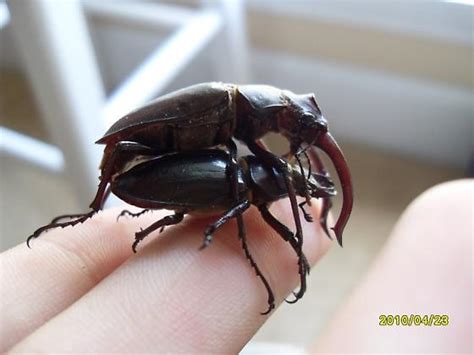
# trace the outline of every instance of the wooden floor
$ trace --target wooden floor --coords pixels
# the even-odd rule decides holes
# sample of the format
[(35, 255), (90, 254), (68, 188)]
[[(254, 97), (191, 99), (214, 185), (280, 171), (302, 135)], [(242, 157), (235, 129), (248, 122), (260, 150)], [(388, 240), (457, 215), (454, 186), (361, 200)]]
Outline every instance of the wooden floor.
[[(438, 183), (462, 177), (462, 172), (453, 168), (436, 166), (429, 163), (374, 150), (360, 145), (343, 143), (342, 147), (346, 155), (353, 175), (355, 194), (355, 204), (354, 211), (345, 233), (343, 250), (335, 244), (326, 256), (312, 271), (308, 281), (308, 290), (304, 298), (295, 305), (283, 304), (256, 335), (254, 340), (289, 343), (302, 347), (313, 339), (369, 267), (376, 254), (383, 245), (397, 219), (412, 199), (428, 188)], [(52, 175), (0, 154), (0, 246), (2, 250), (23, 242), (33, 229), (65, 211), (81, 211), (86, 206), (77, 206), (70, 185), (60, 177)], [(47, 140), (47, 134), (39, 118), (35, 117), (37, 112), (22, 80), (16, 73), (0, 73), (0, 110), (1, 124)]]

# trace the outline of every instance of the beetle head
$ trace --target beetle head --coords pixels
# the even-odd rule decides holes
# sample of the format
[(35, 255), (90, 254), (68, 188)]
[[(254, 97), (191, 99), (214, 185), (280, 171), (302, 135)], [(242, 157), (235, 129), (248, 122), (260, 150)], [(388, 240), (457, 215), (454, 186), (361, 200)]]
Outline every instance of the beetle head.
[(334, 183), (327, 176), (323, 174), (312, 173), (309, 179), (307, 179), (307, 185), (309, 192), (310, 196), (314, 198), (326, 197), (335, 196), (337, 193)]
[(336, 235), (338, 241), (342, 246), (342, 233), (352, 211), (353, 199), (352, 181), (347, 163), (343, 154), (340, 148), (329, 132), (327, 122), (323, 116), (313, 94), (299, 95), (285, 91), (284, 95), (289, 105), (288, 109), (280, 114), (279, 123), (280, 132), (284, 134), (289, 140), (292, 152), (294, 155), (303, 143), (310, 145), (312, 154), (315, 154), (314, 147), (318, 147), (328, 155), (335, 167), (340, 180), (343, 194), (343, 203), (341, 211), (337, 221), (333, 229)]
[(328, 131), (328, 124), (315, 100), (314, 94), (297, 95), (289, 91), (285, 91), (285, 97), (289, 104), (287, 109), (282, 112), (279, 116), (278, 128), (280, 132), (288, 138), (292, 145), (296, 147), (301, 145), (302, 143), (313, 144), (316, 139), (319, 135), (324, 134)]
[(334, 184), (330, 178), (324, 174), (313, 173), (309, 176), (308, 171), (304, 167), (302, 171), (298, 165), (293, 165), (291, 168), (291, 173), (295, 188), (298, 195), (302, 197), (306, 197), (306, 192), (309, 192), (309, 194), (312, 198), (329, 197), (337, 195), (336, 189)]
[(312, 145), (320, 135), (325, 135), (328, 131), (328, 127), (326, 119), (321, 115), (316, 115), (313, 113), (306, 112), (299, 118), (300, 136), (296, 138), (300, 139), (299, 140), (308, 144)]

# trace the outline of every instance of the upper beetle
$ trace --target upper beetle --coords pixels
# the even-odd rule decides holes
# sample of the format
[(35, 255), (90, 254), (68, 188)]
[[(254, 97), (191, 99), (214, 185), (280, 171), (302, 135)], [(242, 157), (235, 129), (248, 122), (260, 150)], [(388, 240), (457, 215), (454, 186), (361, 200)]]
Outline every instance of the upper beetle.
[[(222, 83), (204, 83), (191, 86), (165, 95), (128, 114), (116, 122), (96, 143), (106, 145), (101, 166), (102, 173), (100, 185), (96, 197), (90, 207), (98, 210), (111, 177), (129, 166), (131, 160), (138, 156), (155, 156), (164, 153), (200, 149), (220, 145), (229, 145), (233, 137), (245, 143), (254, 154), (284, 174), (286, 169), (286, 162), (266, 150), (258, 141), (269, 132), (280, 133), (287, 138), (290, 144), (289, 156), (297, 154), (302, 144), (318, 147), (326, 153), (334, 164), (341, 183), (343, 195), (343, 203), (340, 215), (333, 229), (339, 242), (342, 243), (342, 232), (352, 210), (353, 197), (350, 173), (342, 151), (328, 131), (327, 121), (323, 116), (313, 94), (298, 95), (288, 91), (265, 85), (238, 85)], [(298, 235), (301, 231), (296, 204), (296, 196), (288, 174), (285, 174), (285, 182), (292, 205)]]

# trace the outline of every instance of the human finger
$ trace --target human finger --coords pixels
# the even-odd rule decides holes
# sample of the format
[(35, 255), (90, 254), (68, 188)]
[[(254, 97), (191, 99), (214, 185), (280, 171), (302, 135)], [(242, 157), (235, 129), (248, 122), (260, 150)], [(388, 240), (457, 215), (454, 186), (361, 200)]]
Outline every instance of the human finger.
[(380, 352), (401, 353), (472, 353), (472, 241), (473, 221), (472, 216), (474, 184), (472, 179), (444, 183), (428, 190), (411, 203), (399, 220), (388, 241), (369, 271), (310, 350), (311, 353), (376, 353)]
[[(137, 256), (130, 259), (72, 306), (39, 329), (15, 347), (14, 351), (54, 351), (161, 352), (238, 352), (248, 341), (267, 318), (259, 313), (266, 309), (266, 292), (243, 256), (237, 235), (235, 223), (227, 223), (215, 235), (213, 243), (203, 251), (197, 250), (202, 241), (202, 233), (210, 219), (200, 220), (189, 217), (180, 225), (169, 228), (159, 237), (140, 250)], [(293, 250), (262, 221), (256, 209), (252, 208), (245, 216), (250, 251), (275, 292), (278, 304), (296, 286), (298, 279), (296, 256)], [(304, 223), (305, 251), (310, 263), (315, 263), (327, 249), (330, 243), (318, 225)], [(288, 218), (291, 214), (287, 201), (282, 201), (277, 209), (285, 224), (290, 224)], [(318, 214), (317, 210), (313, 207), (312, 212)]]
[(131, 242), (134, 234), (145, 221), (132, 219), (115, 223), (120, 209), (112, 209), (98, 213), (85, 223), (63, 229), (50, 230), (32, 243), (32, 249), (28, 249), (24, 243), (4, 252), (0, 256), (1, 284), (0, 311), (2, 318), (0, 351), (4, 351), (47, 321), (65, 309), (86, 293), (128, 258), (132, 255)]

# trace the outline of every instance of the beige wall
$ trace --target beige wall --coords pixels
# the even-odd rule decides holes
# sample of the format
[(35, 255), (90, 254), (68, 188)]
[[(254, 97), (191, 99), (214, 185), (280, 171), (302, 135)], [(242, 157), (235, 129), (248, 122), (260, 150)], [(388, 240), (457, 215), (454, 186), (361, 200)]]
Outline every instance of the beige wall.
[(249, 35), (252, 45), (258, 48), (267, 49), (330, 61), (352, 64), (364, 67), (447, 84), (472, 89), (474, 80), (472, 73), (473, 51), (471, 45), (451, 42), (419, 36), (414, 36), (354, 25), (331, 22), (313, 18), (307, 18), (299, 16), (266, 13), (253, 9), (248, 15)]

